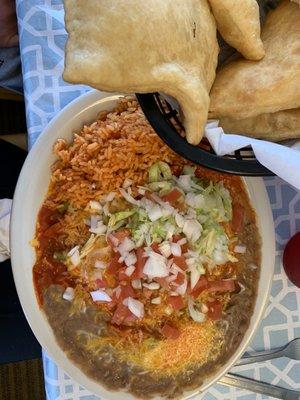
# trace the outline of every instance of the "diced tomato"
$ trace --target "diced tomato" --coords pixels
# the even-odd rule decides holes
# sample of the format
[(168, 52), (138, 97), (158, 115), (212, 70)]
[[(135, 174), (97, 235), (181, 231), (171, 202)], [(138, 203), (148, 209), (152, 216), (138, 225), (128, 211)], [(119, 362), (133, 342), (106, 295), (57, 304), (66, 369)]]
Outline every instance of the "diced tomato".
[(118, 240), (120, 242), (121, 242), (125, 239), (123, 238), (130, 236), (130, 232), (128, 229), (124, 229), (113, 233), (109, 235), (108, 236), (107, 241), (111, 248), (112, 248), (116, 247), (114, 242), (111, 237), (112, 236)]
[[(176, 243), (180, 240), (184, 237), (178, 234), (172, 237), (172, 241), (175, 243)], [(188, 243), (184, 243), (186, 244), (181, 245), (181, 249), (182, 253), (183, 254), (187, 252), (189, 248), (188, 245)]]
[(120, 241), (121, 241), (126, 237), (130, 236), (130, 231), (128, 229), (124, 229), (124, 230), (117, 231), (113, 233), (114, 237)]
[(180, 268), (185, 271), (187, 268), (186, 260), (184, 256), (175, 256), (174, 259), (174, 263)]
[(121, 325), (124, 321), (126, 318), (130, 317), (131, 313), (129, 309), (124, 305), (121, 302), (117, 307), (111, 320), (111, 322), (112, 324)]
[(61, 215), (59, 212), (60, 211), (50, 209), (44, 206), (43, 206), (40, 211), (39, 214), (39, 222), (40, 228), (43, 232), (44, 231), (52, 225), (57, 223), (58, 222)]
[(144, 249), (141, 247), (136, 250), (137, 261), (135, 265), (136, 268), (133, 274), (132, 275), (132, 279), (137, 279), (144, 278), (145, 276), (144, 272), (143, 274), (143, 269), (147, 259), (147, 257), (143, 257), (144, 253)]
[(204, 290), (208, 288), (208, 281), (206, 277), (205, 276), (201, 276), (197, 283), (193, 289), (192, 291), (189, 287), (188, 293), (189, 292), (194, 298), (197, 298)]
[(235, 283), (235, 281), (231, 279), (227, 279), (229, 280), (211, 281), (209, 281), (208, 284), (208, 291), (211, 292), (234, 292), (236, 288)]
[(167, 278), (161, 278), (155, 277), (157, 278), (153, 278), (154, 281), (160, 284), (161, 287), (168, 290), (171, 288), (169, 288), (169, 284), (166, 279)]
[(129, 315), (124, 319), (123, 324), (124, 325), (129, 325), (129, 326), (138, 319), (134, 314), (129, 311), (131, 310), (128, 310), (130, 314), (131, 315)]
[(163, 196), (162, 197), (162, 198), (164, 201), (172, 203), (176, 201), (180, 198), (182, 197), (182, 193), (176, 188), (175, 187), (172, 191), (167, 194)]
[(182, 254), (184, 254), (188, 252), (189, 248), (188, 243), (184, 243), (186, 244), (181, 245)]
[(107, 273), (108, 273), (112, 275), (118, 274), (117, 273), (122, 266), (122, 263), (119, 263), (120, 254), (118, 253), (116, 253), (114, 257), (110, 260), (110, 263), (107, 269)]
[(242, 229), (244, 225), (245, 209), (240, 203), (238, 203), (234, 202), (232, 206), (232, 228), (234, 232), (241, 232)]
[(112, 238), (113, 235), (111, 234), (107, 236), (107, 242), (109, 246), (113, 249), (115, 248), (115, 244)]
[(154, 292), (149, 289), (145, 288), (144, 287), (143, 292), (144, 296), (148, 299), (150, 299), (153, 293)]
[(115, 292), (114, 292), (111, 297), (112, 301), (107, 303), (107, 307), (111, 310), (112, 309), (118, 304), (118, 300)]
[(155, 242), (151, 244), (151, 247), (153, 251), (160, 254), (159, 247), (159, 243)]
[(118, 300), (121, 302), (126, 298), (128, 297), (132, 297), (132, 298), (136, 297), (136, 294), (130, 283), (126, 283), (126, 285), (121, 286), (121, 293)]
[(173, 282), (179, 285), (182, 285), (183, 284), (185, 279), (185, 275), (182, 273), (178, 273), (176, 280)]
[(172, 236), (172, 240), (175, 244), (176, 243), (183, 238), (180, 234), (177, 234)]
[(96, 279), (96, 284), (99, 289), (104, 288), (108, 288), (109, 286), (109, 285), (106, 279), (104, 278), (106, 277), (102, 277), (102, 279), (98, 278), (100, 279)]
[(180, 336), (180, 332), (179, 330), (167, 324), (163, 326), (161, 330), (162, 335), (168, 339), (176, 339)]
[(222, 304), (220, 301), (216, 300), (215, 301), (207, 303), (208, 309), (209, 309), (207, 315), (208, 318), (214, 320), (218, 320), (221, 318), (222, 314)]
[(178, 311), (185, 307), (183, 300), (181, 296), (169, 296), (168, 301), (175, 311)]

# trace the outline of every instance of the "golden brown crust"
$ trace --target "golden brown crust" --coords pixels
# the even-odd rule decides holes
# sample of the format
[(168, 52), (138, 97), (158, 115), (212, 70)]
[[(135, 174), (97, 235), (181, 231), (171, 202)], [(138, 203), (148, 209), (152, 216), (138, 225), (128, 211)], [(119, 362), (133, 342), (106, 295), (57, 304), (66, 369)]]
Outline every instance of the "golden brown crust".
[(219, 71), (211, 92), (210, 118), (217, 118), (228, 117), (234, 119), (242, 119), (267, 113), (299, 107), (300, 103), (300, 16), (300, 8), (289, 0), (285, 0), (273, 11), (269, 13), (261, 35), (266, 51), (266, 55), (262, 60), (257, 62), (242, 60), (231, 62)]
[(140, 93), (160, 91), (175, 97), (183, 109), (187, 140), (194, 145), (200, 142), (207, 119), (209, 104), (209, 91), (214, 80), (217, 62), (218, 46), (216, 35), (216, 24), (207, 1), (191, 0), (149, 0), (145, 2), (138, 0), (125, 1), (121, 0), (103, 0), (95, 2), (94, 0), (65, 0), (66, 24), (69, 36), (66, 48), (66, 58), (64, 79), (73, 83), (84, 83), (101, 90)]
[(296, 109), (286, 110), (273, 113), (263, 114), (255, 117), (251, 117), (244, 119), (238, 120), (230, 118), (220, 118), (220, 125), (226, 133), (238, 134), (258, 138), (277, 142), (290, 139), (295, 139), (300, 138), (300, 108)]
[(217, 22), (217, 28), (226, 42), (243, 54), (244, 57), (250, 60), (259, 60), (263, 58), (265, 54), (264, 48), (260, 36), (260, 23), (259, 8), (256, 0), (245, 0), (241, 1), (231, 0), (209, 0), (215, 18)]

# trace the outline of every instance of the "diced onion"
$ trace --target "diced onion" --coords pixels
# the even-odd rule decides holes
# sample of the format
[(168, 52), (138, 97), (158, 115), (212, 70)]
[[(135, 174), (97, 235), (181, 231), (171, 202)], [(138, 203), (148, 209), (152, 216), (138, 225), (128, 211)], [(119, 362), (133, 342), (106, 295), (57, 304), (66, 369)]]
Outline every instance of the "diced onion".
[(184, 283), (178, 286), (176, 289), (177, 294), (182, 295), (180, 296), (184, 296), (186, 294), (187, 288), (187, 280), (185, 279)]
[(181, 175), (177, 180), (177, 182), (180, 188), (184, 190), (186, 192), (190, 192), (192, 190), (191, 179), (191, 175)]
[(148, 284), (146, 283), (145, 283), (142, 285), (150, 290), (158, 290), (160, 287), (159, 283), (155, 282), (152, 282)]
[(131, 179), (125, 178), (125, 179), (122, 186), (125, 190), (126, 189), (130, 186), (132, 185), (133, 181)]
[(201, 304), (201, 312), (205, 314), (209, 311), (208, 307), (204, 304)]
[(89, 230), (90, 232), (98, 235), (105, 234), (107, 230), (107, 227), (102, 223), (104, 222), (100, 221), (98, 222), (96, 227), (92, 227), (92, 224), (91, 227)]
[(103, 212), (106, 216), (110, 216), (111, 215), (109, 211), (108, 203), (106, 203), (103, 207)]
[(165, 314), (169, 316), (173, 313), (173, 308), (171, 306), (167, 306), (164, 311)]
[(181, 246), (177, 243), (171, 243), (170, 248), (171, 246), (171, 251), (174, 256), (181, 256), (182, 252), (181, 250)]
[(118, 285), (115, 289), (116, 298), (118, 299), (121, 293), (121, 287), (119, 286)]
[(131, 266), (132, 265), (136, 264), (137, 260), (137, 258), (135, 252), (131, 251), (125, 258), (124, 261), (127, 267)]
[(132, 204), (139, 206), (140, 204), (140, 202), (139, 201), (134, 199), (125, 189), (121, 188), (119, 190), (122, 195), (125, 199), (126, 201)]
[(168, 276), (169, 273), (167, 265), (167, 259), (161, 255), (152, 251), (148, 253), (148, 258), (144, 266), (143, 272), (150, 277), (164, 277)]
[(79, 251), (79, 246), (78, 245), (74, 247), (68, 252), (67, 256), (68, 255), (70, 258), (78, 249)]
[(80, 259), (81, 261), (79, 251), (77, 248), (70, 258), (71, 262), (74, 266), (78, 266), (80, 263)]
[(213, 253), (213, 259), (214, 261), (217, 265), (221, 265), (225, 264), (228, 260), (228, 254), (223, 252), (219, 250), (215, 250)]
[(107, 201), (105, 202), (110, 202), (115, 198), (116, 194), (115, 192), (111, 192), (107, 194), (105, 200)]
[(201, 274), (197, 268), (198, 267), (194, 266), (190, 268), (191, 274), (190, 278), (191, 282), (191, 289), (195, 289), (194, 288), (198, 282), (200, 278)]
[(117, 247), (119, 245), (119, 241), (114, 235), (110, 234), (108, 236), (112, 243), (113, 243), (114, 247)]
[(123, 306), (124, 304), (127, 308), (128, 307), (129, 297), (125, 298), (123, 301)]
[(157, 204), (154, 204), (154, 202), (152, 207), (147, 209), (147, 212), (150, 220), (153, 222), (163, 217), (163, 215), (161, 207)]
[(195, 305), (192, 299), (190, 297), (188, 300), (188, 305), (189, 313), (192, 319), (196, 322), (200, 323), (204, 322), (205, 318), (205, 314), (195, 309)]
[(63, 299), (68, 301), (72, 301), (74, 298), (74, 289), (70, 287), (67, 287), (64, 293), (63, 294)]
[(236, 245), (234, 248), (234, 252), (237, 253), (244, 254), (246, 251), (246, 246), (240, 245)]
[(159, 245), (159, 250), (162, 255), (167, 258), (172, 254), (171, 251), (171, 247), (169, 242), (165, 241), (163, 242)]
[(101, 217), (97, 215), (91, 215), (90, 222), (90, 226), (93, 230), (94, 229), (98, 226), (98, 222), (101, 221)]
[(199, 239), (201, 235), (202, 227), (199, 222), (195, 219), (196, 220), (190, 220), (186, 221), (183, 227), (183, 232), (189, 241), (194, 242), (195, 242)]
[(135, 247), (135, 243), (130, 239), (131, 238), (125, 237), (123, 241), (122, 241), (118, 247), (118, 250), (123, 257), (124, 252), (125, 253), (131, 252)]
[(204, 204), (204, 196), (201, 194), (195, 195), (197, 194), (191, 193), (187, 193), (187, 194), (185, 197), (185, 201), (187, 205), (191, 207), (196, 209), (198, 208), (202, 208)]
[(93, 301), (110, 302), (112, 301), (111, 297), (105, 292), (102, 290), (98, 290), (90, 292), (91, 298), (92, 296)]
[(183, 272), (181, 268), (179, 267), (173, 262), (173, 263), (170, 269), (170, 273), (171, 271), (172, 273), (178, 275), (176, 274), (181, 273)]
[(91, 200), (89, 204), (91, 209), (95, 211), (99, 211), (98, 212), (102, 210), (102, 206), (101, 206), (100, 202), (93, 200)]
[(144, 314), (144, 304), (141, 302), (137, 300), (130, 297), (128, 299), (128, 307), (131, 312), (138, 318), (143, 318)]
[(136, 289), (141, 289), (142, 287), (141, 279), (135, 279), (134, 281), (133, 279), (131, 283), (133, 288)]
[(174, 234), (176, 229), (175, 225), (174, 225), (170, 223), (166, 223), (165, 227), (166, 231), (166, 240), (170, 240)]
[(180, 239), (177, 243), (177, 244), (181, 246), (187, 243), (187, 239), (185, 238)]
[(171, 216), (174, 212), (174, 208), (168, 205), (166, 205), (162, 207), (162, 211), (163, 217), (167, 217)]
[(107, 265), (104, 261), (100, 260), (96, 260), (94, 267), (98, 269), (105, 269)]
[(179, 228), (183, 228), (185, 221), (184, 217), (178, 213), (176, 213), (175, 216), (175, 221), (177, 225)]
[(255, 263), (250, 263), (249, 265), (248, 263), (248, 268), (252, 270), (254, 270), (258, 268), (257, 265), (253, 264)]
[(173, 275), (168, 276), (166, 279), (167, 282), (170, 283), (176, 280), (177, 279), (177, 275), (175, 274), (176, 275), (171, 274)]
[(135, 266), (133, 265), (128, 266), (125, 270), (125, 274), (129, 277), (132, 275), (135, 270)]
[(152, 299), (151, 302), (153, 304), (157, 305), (161, 304), (161, 297), (159, 296), (157, 297)]
[(245, 287), (241, 282), (238, 282), (238, 284), (240, 287), (240, 293), (244, 292), (246, 288)]

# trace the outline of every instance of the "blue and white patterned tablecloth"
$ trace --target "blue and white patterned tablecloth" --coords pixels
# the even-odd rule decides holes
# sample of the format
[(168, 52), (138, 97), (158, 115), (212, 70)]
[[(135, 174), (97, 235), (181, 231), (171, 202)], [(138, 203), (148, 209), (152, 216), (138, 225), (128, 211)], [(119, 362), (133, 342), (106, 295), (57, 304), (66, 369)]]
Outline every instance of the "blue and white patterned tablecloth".
[[(30, 147), (49, 121), (67, 104), (73, 99), (88, 90), (85, 86), (69, 85), (62, 80), (64, 49), (66, 34), (61, 18), (62, 8), (61, 0), (17, 0), (17, 10), (20, 33), (20, 42), (26, 104), (29, 141)], [(282, 269), (281, 260), (282, 251), (286, 242), (296, 231), (300, 231), (300, 193), (290, 186), (277, 178), (266, 178), (265, 182), (272, 207), (276, 231), (276, 242), (277, 248), (275, 274), (269, 303), (257, 334), (251, 345), (251, 349), (259, 350), (274, 348), (282, 345), (296, 337), (300, 337), (300, 291), (288, 281)], [(279, 359), (262, 364), (238, 367), (235, 371), (260, 380), (300, 390), (300, 362)], [(98, 398), (92, 395), (66, 375), (44, 352), (43, 357), (47, 400), (97, 400)], [(199, 398), (206, 400), (218, 399), (223, 400), (233, 399), (246, 400), (264, 399), (268, 397), (250, 393), (239, 389), (225, 387), (217, 384)]]

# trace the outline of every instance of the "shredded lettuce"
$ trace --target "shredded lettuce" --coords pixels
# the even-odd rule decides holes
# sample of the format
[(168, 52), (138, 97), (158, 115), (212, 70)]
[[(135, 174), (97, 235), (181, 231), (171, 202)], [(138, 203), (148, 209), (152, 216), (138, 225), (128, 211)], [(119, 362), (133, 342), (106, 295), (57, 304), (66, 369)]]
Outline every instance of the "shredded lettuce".
[(109, 227), (113, 227), (115, 225), (119, 222), (130, 217), (131, 216), (136, 212), (131, 210), (127, 210), (125, 211), (118, 212), (116, 213), (111, 215), (109, 220), (108, 225)]
[[(108, 217), (104, 215), (103, 220), (108, 226), (110, 232), (124, 227), (130, 230), (132, 239), (137, 247), (144, 246), (149, 246), (154, 242), (162, 243), (171, 239), (173, 235), (179, 234), (187, 238), (190, 247), (198, 254), (193, 258), (197, 265), (206, 264), (210, 266), (220, 265), (230, 261), (235, 263), (236, 259), (229, 251), (229, 240), (221, 224), (232, 219), (232, 200), (229, 192), (222, 183), (198, 179), (195, 175), (195, 167), (185, 166), (182, 173), (179, 177), (172, 176), (171, 169), (167, 163), (161, 161), (152, 165), (149, 169), (149, 183), (143, 187), (144, 191), (149, 191), (153, 193), (153, 200), (145, 196), (136, 201), (130, 194), (130, 199), (123, 195), (126, 201), (131, 203), (127, 210), (114, 213)], [(176, 187), (182, 191), (185, 199), (185, 208), (179, 212), (171, 206), (167, 209), (162, 197)]]
[(166, 193), (170, 191), (173, 187), (172, 183), (167, 181), (160, 181), (156, 182), (152, 182), (147, 185), (152, 191), (159, 191), (161, 195), (162, 190), (163, 191), (166, 192)]
[(170, 180), (172, 179), (172, 173), (169, 165), (163, 161), (159, 161), (151, 166), (149, 170), (149, 183), (154, 182)]
[(188, 166), (190, 165), (186, 165), (183, 167), (182, 174), (185, 175), (194, 175), (195, 173), (196, 167)]

